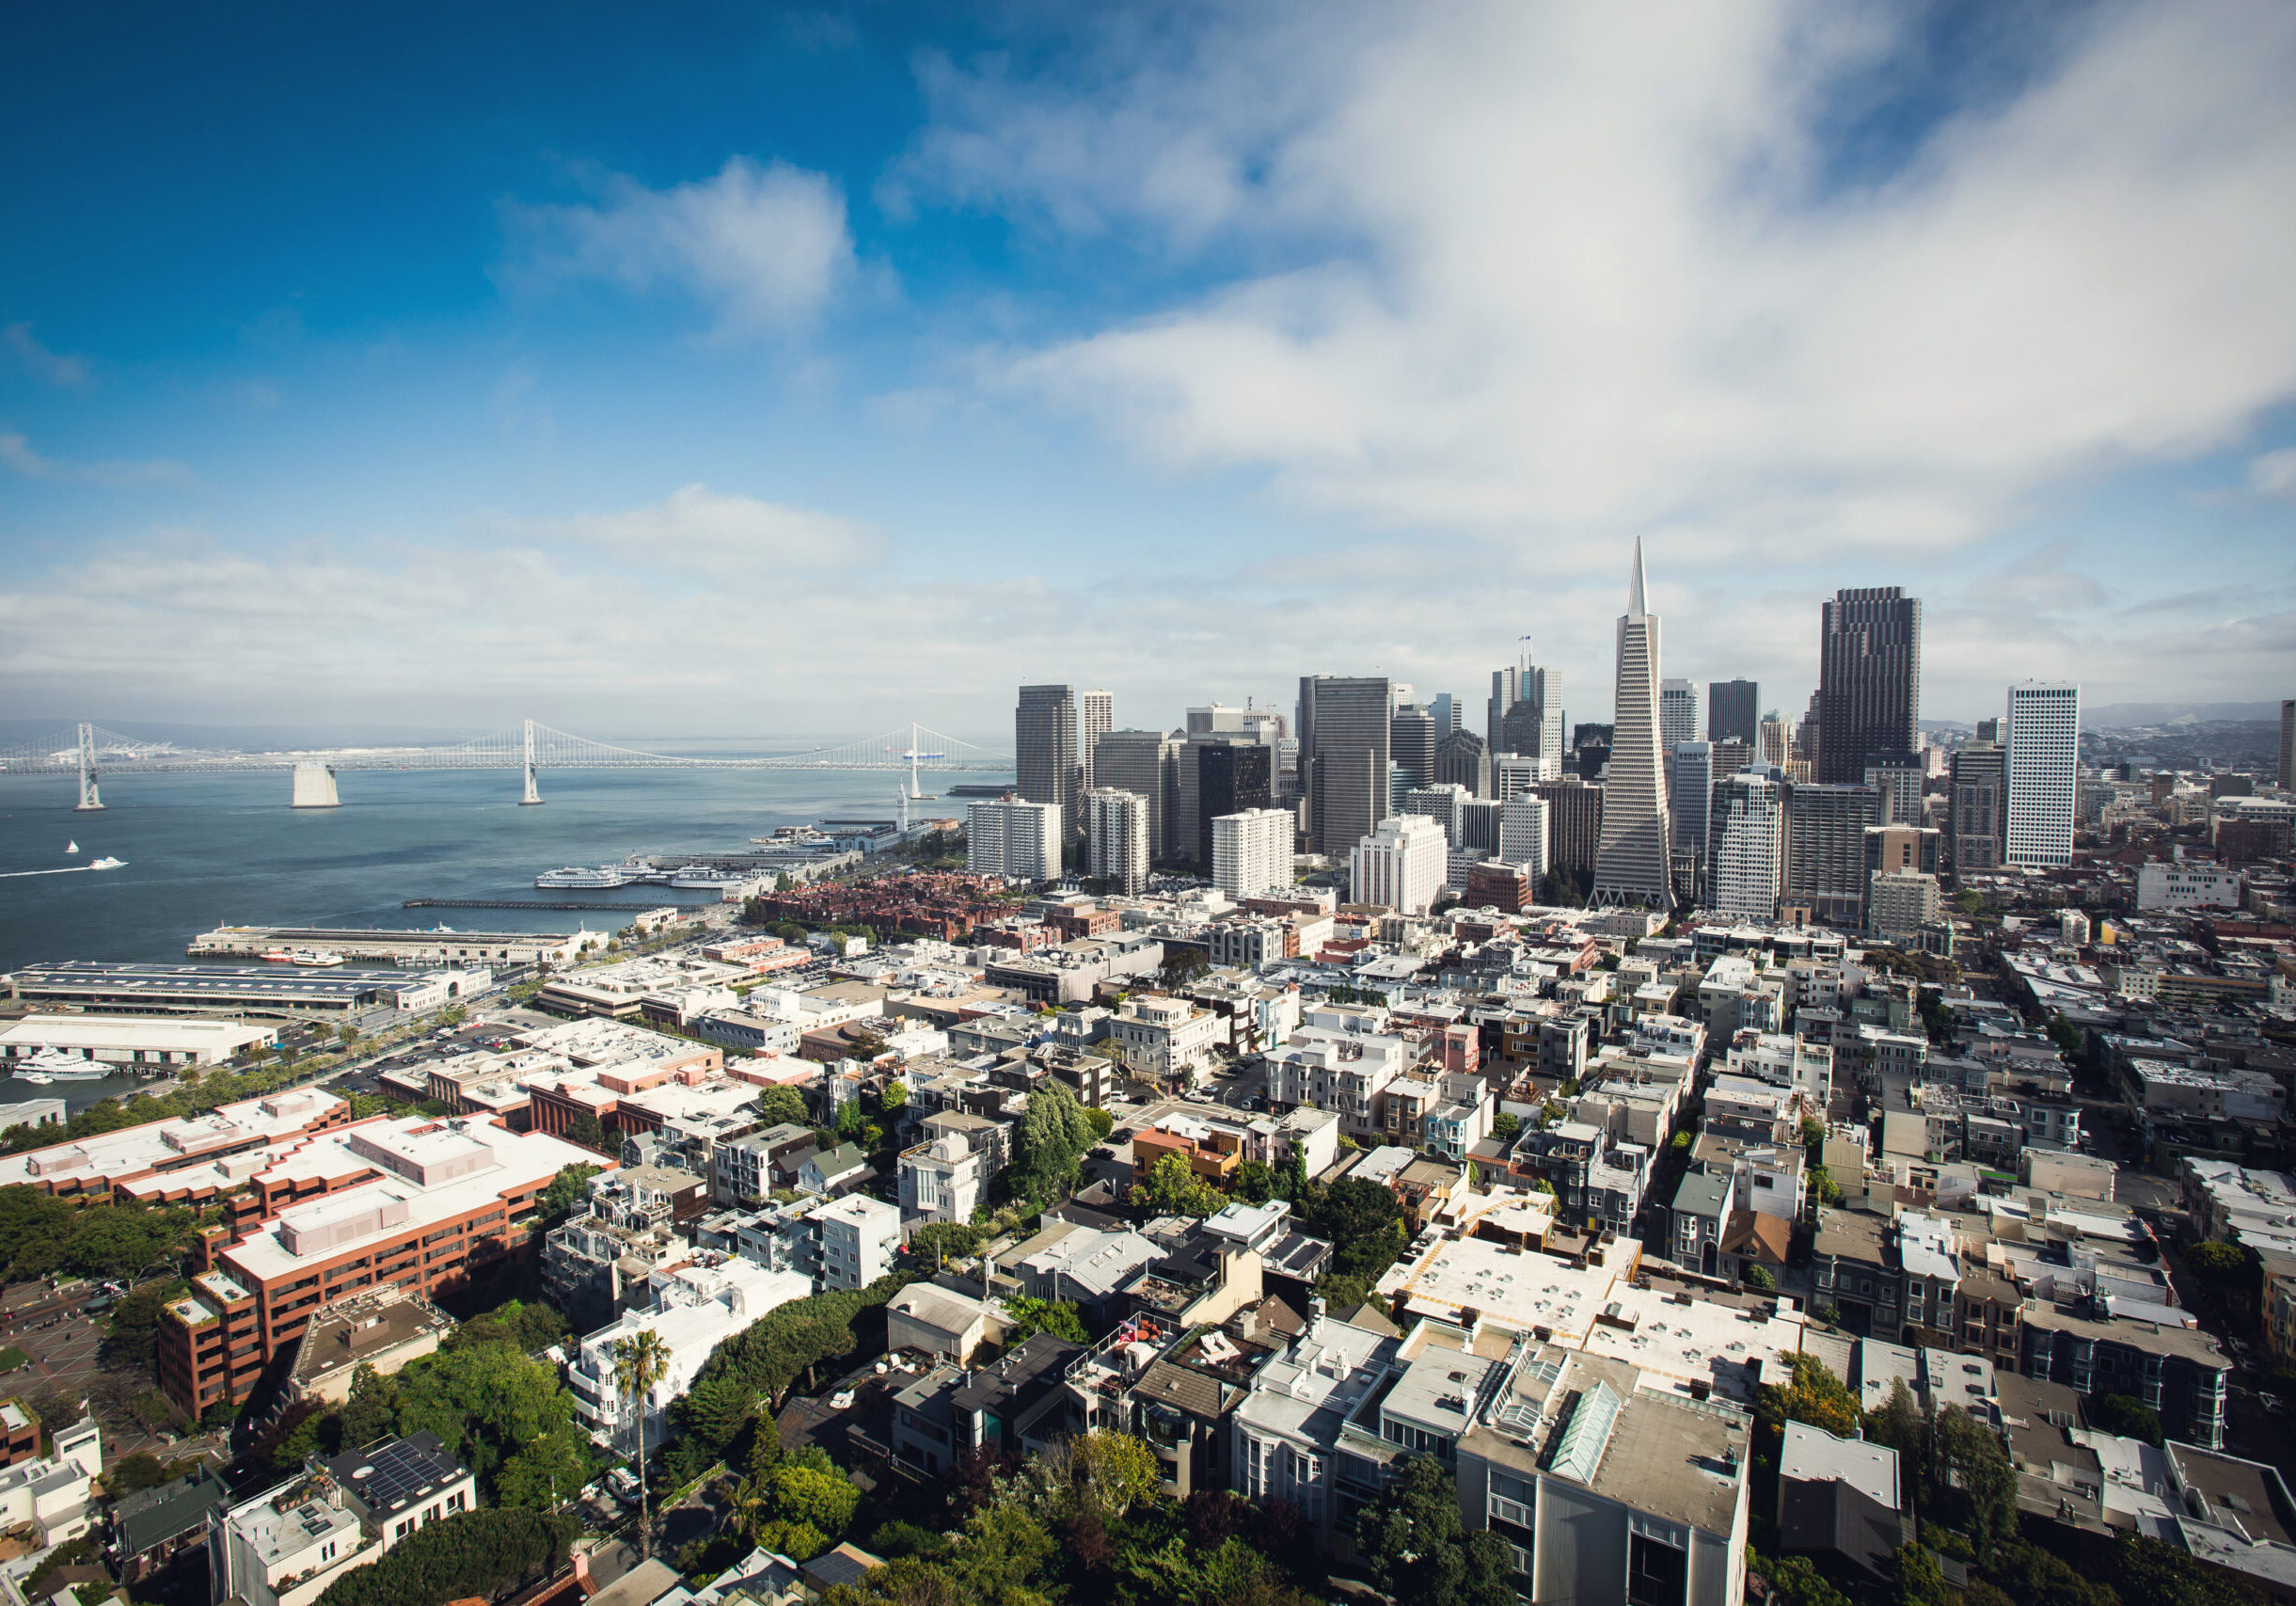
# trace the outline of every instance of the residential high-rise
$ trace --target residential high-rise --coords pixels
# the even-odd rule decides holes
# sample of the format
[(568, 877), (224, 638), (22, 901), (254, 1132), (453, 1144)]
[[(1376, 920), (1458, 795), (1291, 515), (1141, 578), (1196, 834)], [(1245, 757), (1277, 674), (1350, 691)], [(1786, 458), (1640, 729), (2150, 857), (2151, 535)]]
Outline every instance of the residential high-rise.
[(1774, 918), (1781, 890), (1785, 813), (1783, 786), (1769, 770), (1747, 770), (1718, 779), (1712, 787), (1709, 831), (1712, 845), (1706, 877), (1706, 902), (1715, 910), (1753, 918)]
[(1917, 751), (1919, 744), (1921, 602), (1895, 586), (1841, 590), (1822, 609), (1817, 779), (1834, 785), (1861, 785), (1866, 764), (1876, 756), (1897, 756)]
[(1448, 849), (1464, 846), (1462, 832), (1464, 805), (1469, 796), (1463, 787), (1455, 786), (1415, 787), (1403, 796), (1397, 813), (1433, 819), (1443, 829)]
[(1062, 841), (1073, 840), (1080, 833), (1079, 785), (1082, 773), (1079, 751), (1078, 708), (1073, 687), (1067, 685), (1033, 685), (1020, 688), (1015, 732), (1016, 787), (1022, 800), (1057, 805), (1062, 813)]
[(1560, 776), (1565, 746), (1560, 673), (1532, 664), (1528, 636), (1521, 641), (1522, 656), (1519, 665), (1493, 672), (1491, 694), (1486, 707), (1486, 742), (1493, 755), (1511, 753), (1534, 760), (1535, 779), (1552, 779)]
[(1446, 884), (1449, 848), (1438, 822), (1421, 816), (1402, 815), (1381, 820), (1374, 831), (1355, 844), (1350, 859), (1350, 900), (1379, 905), (1407, 915), (1426, 914)]
[(1782, 769), (1794, 759), (1795, 723), (1773, 709), (1759, 722), (1755, 761), (1765, 766)]
[(1707, 832), (1715, 771), (1713, 743), (1702, 740), (1686, 740), (1675, 745), (1669, 754), (1670, 810), (1672, 831), (1672, 867), (1679, 897), (1694, 904), (1702, 900), (1702, 889), (1708, 855)]
[(1630, 905), (1670, 912), (1674, 904), (1671, 868), (1671, 828), (1660, 744), (1660, 620), (1648, 610), (1641, 544), (1638, 536), (1625, 609), (1617, 625), (1617, 664), (1613, 741), (1606, 780), (1603, 825), (1591, 902), (1600, 905)]
[(1526, 792), (1501, 804), (1496, 857), (1505, 862), (1525, 867), (1532, 875), (1534, 894), (1548, 871), (1550, 860), (1550, 809), (1544, 799)]
[(1385, 676), (1352, 677), (1303, 676), (1300, 685), (1299, 708), (1301, 787), (1307, 812), (1307, 835), (1312, 852), (1337, 857), (1348, 853), (1388, 813), (1392, 699), (1391, 682)]
[(1394, 774), (1390, 784), (1401, 791), (1432, 784), (1435, 748), (1440, 733), (1431, 711), (1415, 704), (1399, 707), (1391, 720), (1390, 753)]
[(1196, 761), (1198, 830), (1195, 851), (1197, 864), (1209, 867), (1212, 862), (1213, 843), (1211, 821), (1221, 816), (1275, 806), (1274, 770), (1275, 753), (1272, 747), (1236, 739), (1200, 743), (1190, 742)]
[(2278, 784), (2284, 789), (2296, 791), (2296, 699), (2284, 699), (2281, 704), (2278, 771)]
[(1093, 773), (1098, 739), (1113, 729), (1113, 694), (1104, 690), (1091, 690), (1081, 693), (1078, 704), (1079, 789), (1089, 789), (1100, 784)]
[[(1988, 739), (1968, 742), (1953, 754), (1950, 787), (1951, 864), (1956, 877), (1997, 869), (2002, 866), (2005, 799), (2003, 751), (1997, 740)], [(1999, 729), (1993, 721), (1983, 723)]]
[(1154, 730), (1124, 730), (1106, 733), (1094, 744), (1093, 771), (1099, 785), (1134, 793), (1147, 799), (1149, 810), (1149, 851), (1152, 863), (1173, 858), (1172, 817), (1177, 806), (1178, 744), (1169, 733)]
[(1709, 682), (1707, 701), (1707, 739), (1714, 742), (1740, 741), (1751, 748), (1756, 739), (1759, 716), (1759, 683), (1743, 679)]
[(1493, 797), (1493, 774), (1490, 752), (1483, 738), (1470, 731), (1454, 730), (1439, 738), (1435, 748), (1433, 780), (1437, 785), (1462, 785), (1474, 798), (1488, 799)]
[(1697, 686), (1691, 680), (1669, 678), (1662, 683), (1660, 701), (1660, 739), (1662, 751), (1669, 751), (1681, 742), (1700, 739), (1700, 711)]
[(1880, 822), (1880, 796), (1874, 788), (1860, 785), (1797, 784), (1787, 787), (1785, 867), (1781, 900), (1808, 907), (1816, 920), (1851, 929), (1861, 926), (1866, 887), (1864, 833)]
[(1133, 792), (1111, 787), (1095, 787), (1085, 794), (1088, 875), (1110, 883), (1116, 892), (1129, 897), (1147, 889), (1149, 868), (1150, 803), (1147, 798)]
[(1215, 817), (1211, 820), (1211, 875), (1215, 887), (1227, 897), (1240, 900), (1292, 884), (1293, 816), (1287, 809), (1260, 808)]
[(968, 868), (972, 873), (1031, 882), (1057, 879), (1062, 871), (1062, 810), (1058, 804), (1010, 798), (972, 803), (967, 815)]
[(1924, 799), (1927, 769), (1921, 755), (1911, 754), (1894, 756), (1878, 756), (1868, 762), (1862, 783), (1877, 789), (1882, 801), (1882, 823), (1919, 826), (1926, 824), (1926, 810)]
[(2003, 747), (2006, 811), (2003, 860), (2009, 866), (2026, 868), (2062, 867), (2071, 864), (2078, 792), (2079, 688), (2073, 684), (2027, 681), (2009, 686)]

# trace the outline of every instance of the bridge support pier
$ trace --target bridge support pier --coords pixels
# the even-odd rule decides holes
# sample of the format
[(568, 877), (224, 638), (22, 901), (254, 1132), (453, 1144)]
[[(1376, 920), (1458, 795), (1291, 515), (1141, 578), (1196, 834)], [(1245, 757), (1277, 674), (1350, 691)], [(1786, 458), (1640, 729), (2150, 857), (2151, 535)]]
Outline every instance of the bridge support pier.
[(102, 811), (105, 806), (101, 800), (96, 765), (92, 724), (84, 722), (78, 724), (78, 798), (74, 812)]
[(523, 768), (524, 788), (520, 802), (522, 806), (538, 805), (545, 801), (539, 792), (536, 768), (534, 722), (530, 719), (523, 723)]
[(316, 808), (332, 808), (340, 806), (335, 768), (321, 761), (298, 761), (293, 771), (292, 807), (298, 809)]

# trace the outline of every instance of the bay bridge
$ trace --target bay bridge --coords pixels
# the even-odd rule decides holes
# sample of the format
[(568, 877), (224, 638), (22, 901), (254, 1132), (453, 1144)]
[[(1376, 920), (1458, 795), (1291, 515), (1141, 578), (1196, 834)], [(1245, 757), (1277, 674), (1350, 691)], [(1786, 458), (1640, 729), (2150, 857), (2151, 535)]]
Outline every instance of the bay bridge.
[(881, 736), (766, 756), (670, 755), (608, 743), (526, 720), (518, 725), (455, 744), (426, 747), (370, 747), (276, 752), (197, 751), (130, 737), (87, 722), (44, 739), (0, 747), (0, 776), (77, 775), (79, 811), (102, 810), (101, 777), (150, 774), (230, 774), (277, 771), (293, 774), (293, 807), (336, 807), (340, 774), (361, 771), (509, 771), (522, 773), (524, 804), (543, 803), (537, 776), (546, 770), (833, 771), (907, 772), (909, 797), (922, 798), (921, 777), (927, 773), (1013, 774), (1014, 757), (912, 723)]

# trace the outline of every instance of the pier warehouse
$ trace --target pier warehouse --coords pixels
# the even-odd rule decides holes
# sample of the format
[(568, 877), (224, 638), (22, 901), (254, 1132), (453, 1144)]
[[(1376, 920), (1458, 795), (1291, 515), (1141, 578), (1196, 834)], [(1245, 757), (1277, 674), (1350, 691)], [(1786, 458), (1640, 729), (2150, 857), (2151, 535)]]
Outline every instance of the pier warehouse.
[(217, 1019), (166, 1019), (68, 1013), (31, 1015), (0, 1030), (0, 1060), (14, 1060), (46, 1050), (127, 1066), (216, 1065), (246, 1048), (271, 1046), (277, 1041), (277, 1027)]
[(373, 973), (315, 973), (277, 966), (221, 968), (196, 965), (72, 961), (21, 968), (8, 978), (16, 998), (28, 1003), (135, 1015), (218, 1015), (236, 1014), (347, 1016), (379, 1007), (391, 1008), (404, 978)]
[(359, 960), (419, 964), (475, 963), (565, 965), (589, 949), (605, 947), (610, 932), (581, 930), (572, 933), (461, 931), (447, 930), (385, 930), (224, 926), (196, 937), (186, 949), (189, 957), (260, 957), (275, 949), (321, 949)]

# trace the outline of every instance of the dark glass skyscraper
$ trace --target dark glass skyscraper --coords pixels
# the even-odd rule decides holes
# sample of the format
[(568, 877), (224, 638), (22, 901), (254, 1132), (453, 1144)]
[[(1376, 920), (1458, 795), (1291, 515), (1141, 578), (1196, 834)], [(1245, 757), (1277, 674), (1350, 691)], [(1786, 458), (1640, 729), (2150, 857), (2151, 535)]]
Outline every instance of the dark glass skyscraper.
[(1198, 809), (1196, 852), (1198, 865), (1208, 867), (1212, 865), (1212, 820), (1218, 817), (1274, 806), (1274, 748), (1259, 743), (1240, 740), (1203, 745), (1197, 755)]
[(1078, 708), (1074, 689), (1068, 685), (1039, 685), (1020, 687), (1015, 736), (1016, 790), (1028, 802), (1056, 803), (1063, 809), (1064, 841), (1073, 840), (1081, 832), (1080, 795), (1081, 768)]
[(1707, 739), (1713, 742), (1742, 741), (1750, 749), (1757, 744), (1760, 714), (1758, 683), (1750, 680), (1710, 681), (1708, 688)]
[(1824, 784), (1862, 785), (1869, 761), (1914, 753), (1919, 741), (1921, 603), (1895, 587), (1845, 589), (1823, 606), (1819, 692), (1818, 779)]
[(1299, 698), (1301, 789), (1308, 807), (1308, 835), (1312, 852), (1344, 856), (1390, 812), (1389, 797), (1393, 697), (1391, 682), (1386, 677), (1303, 676)]

